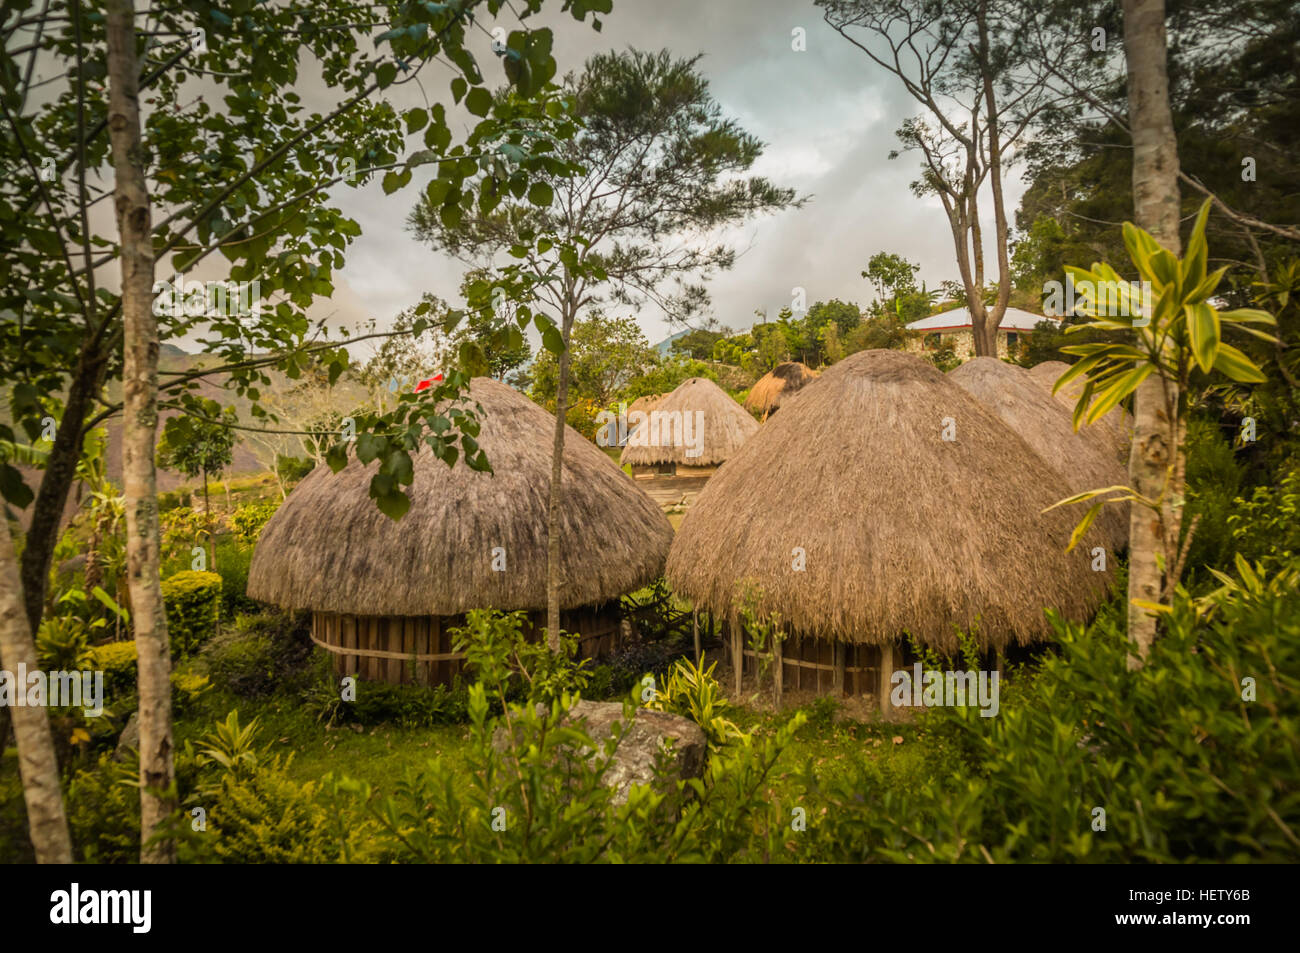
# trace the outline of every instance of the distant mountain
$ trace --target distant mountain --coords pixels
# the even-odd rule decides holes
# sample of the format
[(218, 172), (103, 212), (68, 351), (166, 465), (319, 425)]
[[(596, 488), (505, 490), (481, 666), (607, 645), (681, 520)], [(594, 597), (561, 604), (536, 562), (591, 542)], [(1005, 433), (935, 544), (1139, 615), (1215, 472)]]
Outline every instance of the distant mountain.
[(671, 344), (690, 333), (690, 329), (686, 329), (673, 335), (654, 345), (654, 349), (656, 350), (661, 358), (669, 356), (671, 352)]

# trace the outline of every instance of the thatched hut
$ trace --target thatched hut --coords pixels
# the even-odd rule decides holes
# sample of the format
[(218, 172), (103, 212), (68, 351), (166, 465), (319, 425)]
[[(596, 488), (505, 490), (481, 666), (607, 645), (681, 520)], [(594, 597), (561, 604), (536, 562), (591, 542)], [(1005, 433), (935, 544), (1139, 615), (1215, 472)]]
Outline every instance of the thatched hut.
[[(635, 399), (626, 408), (626, 417), (628, 421), (644, 419), (640, 415), (648, 415), (663, 399), (663, 394), (654, 394), (652, 395), (644, 395)], [(615, 445), (621, 448), (626, 445), (628, 433), (622, 431), (619, 442)], [(628, 430), (632, 429), (628, 424)]]
[[(1083, 424), (1080, 431), (1092, 428), (1105, 437), (1114, 457), (1123, 467), (1127, 467), (1131, 445), (1133, 430), (1132, 415), (1118, 405), (1093, 424)], [(1060, 361), (1046, 361), (1029, 368), (1030, 378), (1051, 393), (1058, 379), (1069, 369), (1070, 365)], [(1054, 395), (1058, 401), (1067, 407), (1072, 415), (1083, 385), (1073, 381)]]
[[(263, 529), (252, 560), (247, 591), (251, 598), (313, 613), (312, 640), (335, 655), (337, 671), (367, 679), (435, 684), (449, 682), (463, 666), (449, 632), (471, 608), (526, 610), (535, 637), (545, 625), (548, 503), (554, 418), (510, 387), (487, 378), (474, 378), (468, 392), (481, 408), (479, 442), (495, 473), (474, 472), (461, 461), (450, 468), (425, 449), (416, 456), (409, 511), (396, 523), (380, 512), (367, 493), (374, 470), (353, 459), (337, 474), (318, 466), (295, 489)], [(561, 627), (579, 635), (583, 655), (595, 657), (613, 649), (621, 638), (617, 597), (653, 581), (661, 572), (673, 531), (660, 510), (604, 453), (571, 429), (566, 434), (563, 463)]]
[(666, 578), (676, 592), (727, 625), (734, 669), (740, 671), (748, 654), (737, 622), (746, 606), (764, 618), (777, 618), (789, 635), (775, 669), (784, 684), (817, 691), (874, 692), (886, 705), (890, 678), (899, 661), (898, 646), (906, 635), (945, 652), (957, 649), (957, 629), (971, 633), (985, 651), (1045, 639), (1051, 631), (1042, 609), (1053, 606), (1069, 617), (1084, 616), (1106, 596), (1109, 572), (1093, 572), (1085, 552), (1064, 553), (1074, 521), (1069, 513), (1042, 510), (1068, 494), (1068, 488), (1018, 435), (921, 357), (897, 351), (869, 350), (852, 355), (825, 371), (817, 382), (760, 429), (716, 474), (684, 517), (667, 559)]
[[(977, 357), (950, 371), (948, 376), (1012, 429), (1056, 472), (1072, 494), (1089, 490), (1127, 484), (1126, 472), (1115, 457), (1114, 446), (1109, 436), (1092, 426), (1074, 430), (1070, 412), (1046, 390), (1033, 380), (1028, 370), (992, 357)], [(1107, 504), (1081, 542), (1091, 550), (1094, 539), (1113, 553), (1127, 547), (1129, 521), (1127, 504)], [(1077, 507), (1070, 511), (1080, 518), (1085, 509)]]
[(644, 418), (632, 419), (629, 411), (629, 434), (619, 462), (631, 466), (635, 477), (648, 477), (660, 474), (687, 476), (708, 475), (729, 458), (760, 428), (756, 420), (713, 381), (703, 378), (689, 378), (661, 400)]
[(816, 378), (817, 374), (801, 362), (792, 361), (779, 364), (761, 378), (751, 389), (744, 403), (745, 408), (761, 415), (763, 422), (779, 408), (784, 400), (788, 400), (791, 396)]

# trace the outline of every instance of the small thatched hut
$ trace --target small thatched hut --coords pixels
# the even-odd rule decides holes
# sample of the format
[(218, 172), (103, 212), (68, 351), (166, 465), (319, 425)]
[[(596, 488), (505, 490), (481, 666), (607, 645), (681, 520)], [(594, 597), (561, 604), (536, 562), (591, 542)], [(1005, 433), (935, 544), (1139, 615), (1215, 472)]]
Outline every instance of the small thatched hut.
[(759, 413), (764, 421), (780, 407), (784, 401), (816, 378), (817, 374), (801, 362), (790, 361), (781, 363), (766, 374), (752, 387), (743, 405), (752, 412)]
[[(1084, 424), (1080, 430), (1094, 428), (1105, 436), (1115, 458), (1122, 466), (1127, 467), (1131, 445), (1133, 430), (1132, 416), (1123, 407), (1115, 407), (1094, 424)], [(1058, 379), (1069, 369), (1070, 365), (1060, 361), (1046, 361), (1028, 369), (1032, 379), (1051, 393)], [(1056, 399), (1067, 407), (1072, 414), (1083, 386), (1075, 380), (1055, 394)]]
[(707, 475), (729, 458), (760, 428), (758, 422), (713, 381), (703, 378), (689, 378), (661, 400), (644, 418), (632, 419), (629, 412), (629, 434), (619, 462), (631, 466), (634, 476), (649, 477), (658, 474), (674, 474), (682, 476)]
[[(1107, 434), (1094, 427), (1083, 427), (1077, 433), (1073, 428), (1070, 412), (1033, 379), (1025, 368), (991, 357), (976, 357), (949, 372), (948, 376), (1023, 438), (1036, 453), (1054, 470), (1073, 493), (1127, 484), (1127, 474), (1115, 457), (1113, 442)], [(1101, 542), (1112, 554), (1127, 547), (1129, 522), (1127, 504), (1107, 504), (1082, 541), (1091, 549), (1093, 539)], [(1069, 510), (1079, 519), (1086, 508), (1076, 507)]]
[[(626, 416), (628, 421), (634, 420), (642, 420), (641, 416), (634, 417), (633, 415), (648, 415), (664, 399), (662, 393), (652, 395), (644, 395), (633, 400), (631, 404), (626, 407)], [(622, 433), (620, 441), (616, 446), (621, 447), (626, 445), (628, 433)], [(629, 422), (628, 428), (629, 432), (631, 427)]]
[(957, 630), (971, 632), (985, 651), (1044, 639), (1051, 631), (1042, 609), (1051, 606), (1074, 618), (1086, 614), (1106, 596), (1109, 572), (1093, 572), (1084, 552), (1064, 553), (1075, 518), (1061, 510), (1043, 511), (1069, 490), (1023, 439), (924, 359), (897, 351), (870, 350), (852, 355), (825, 371), (816, 383), (760, 429), (709, 482), (684, 518), (670, 551), (665, 576), (678, 594), (727, 623), (734, 667), (739, 671), (747, 654), (737, 621), (746, 605), (765, 618), (777, 617), (789, 635), (775, 669), (785, 685), (858, 694), (876, 693), (884, 706), (904, 635), (948, 652), (957, 648)]
[[(312, 640), (335, 655), (337, 672), (374, 680), (446, 683), (461, 670), (462, 657), (453, 652), (449, 629), (462, 623), (464, 612), (478, 607), (528, 611), (535, 636), (545, 625), (548, 503), (554, 418), (510, 387), (487, 378), (474, 378), (468, 392), (481, 408), (479, 443), (496, 472), (480, 473), (459, 462), (450, 468), (425, 449), (416, 457), (410, 509), (397, 523), (382, 514), (367, 493), (374, 470), (353, 459), (338, 474), (319, 466), (301, 482), (262, 530), (248, 576), (248, 596), (288, 608), (313, 611)], [(621, 638), (617, 598), (655, 579), (661, 571), (672, 536), (672, 528), (657, 506), (600, 450), (571, 429), (566, 435), (563, 464), (561, 627), (579, 635), (583, 654), (591, 657), (612, 650)]]

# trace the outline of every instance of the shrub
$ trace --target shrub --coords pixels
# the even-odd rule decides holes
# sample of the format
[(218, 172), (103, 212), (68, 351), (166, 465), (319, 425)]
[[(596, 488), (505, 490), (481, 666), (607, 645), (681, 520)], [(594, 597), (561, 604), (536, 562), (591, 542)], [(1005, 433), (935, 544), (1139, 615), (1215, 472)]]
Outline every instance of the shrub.
[[(462, 723), (468, 718), (468, 690), (458, 676), (452, 686), (393, 685), (382, 683), (358, 682), (356, 702), (339, 706), (340, 719), (368, 726), (389, 723), (405, 728), (422, 728), (440, 724)], [(330, 692), (337, 697), (338, 689), (331, 684)]]
[(216, 545), (216, 571), (222, 580), (222, 619), (232, 619), (240, 613), (258, 612), (264, 608), (262, 604), (250, 599), (246, 595), (248, 576), (252, 555), (252, 548), (243, 544), (233, 535), (217, 536)]
[(187, 508), (192, 506), (192, 495), (188, 489), (178, 489), (173, 491), (169, 491), (158, 494), (158, 504), (160, 514), (165, 513), (183, 507)]
[(1055, 619), (1061, 655), (1047, 657), (1019, 696), (1002, 699), (999, 717), (981, 718), (976, 708), (939, 708), (927, 714), (926, 723), (944, 722), (953, 737), (964, 736), (979, 756), (968, 769), (909, 794), (882, 788), (862, 771), (852, 772), (824, 788), (830, 823), (812, 826), (800, 849), (818, 861), (913, 860), (1024, 862), (1099, 861), (1122, 862), (1295, 862), (1300, 856), (1293, 829), (1300, 814), (1300, 769), (1295, 758), (1295, 729), (1300, 713), (1300, 563), (1268, 577), (1238, 559), (1237, 576), (1211, 595), (1195, 601), (1182, 592), (1166, 619), (1166, 630), (1141, 669), (1129, 671), (1125, 632), (1108, 618), (1087, 628)]
[(105, 693), (112, 698), (135, 690), (138, 670), (138, 660), (137, 647), (134, 640), (103, 644), (92, 647), (90, 657), (90, 668), (104, 671)]
[(217, 638), (204, 649), (203, 661), (214, 682), (237, 695), (247, 698), (264, 697), (276, 691), (291, 692), (305, 686), (309, 673), (307, 664), (312, 652), (306, 617), (276, 612), (253, 617), (241, 616), (234, 629)]
[(310, 458), (306, 458), (282, 455), (277, 455), (276, 467), (278, 476), (287, 483), (297, 483), (315, 468), (315, 463)]
[(222, 579), (215, 573), (186, 570), (175, 574), (162, 581), (162, 592), (168, 624), (173, 659), (190, 655), (215, 631), (221, 605)]
[(66, 801), (68, 823), (73, 844), (79, 854), (79, 860), (86, 863), (133, 863), (138, 861), (140, 852), (140, 811), (138, 763), (131, 759), (123, 762), (114, 762), (109, 754), (103, 754), (94, 769), (77, 771), (69, 784)]
[(279, 500), (260, 500), (238, 506), (230, 517), (229, 522), (237, 537), (248, 546), (255, 544), (263, 527), (280, 506)]

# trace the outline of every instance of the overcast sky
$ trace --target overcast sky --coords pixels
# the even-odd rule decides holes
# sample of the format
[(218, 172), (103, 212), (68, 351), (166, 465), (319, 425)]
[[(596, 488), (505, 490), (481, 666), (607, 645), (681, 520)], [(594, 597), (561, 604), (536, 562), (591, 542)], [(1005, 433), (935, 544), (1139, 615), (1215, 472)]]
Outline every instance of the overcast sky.
[[(937, 198), (917, 199), (908, 189), (918, 170), (915, 155), (888, 160), (900, 121), (918, 111), (896, 81), (830, 28), (808, 0), (617, 0), (600, 33), (563, 15), (541, 21), (553, 27), (560, 73), (578, 69), (586, 57), (601, 50), (666, 48), (678, 55), (704, 54), (699, 65), (724, 111), (767, 145), (754, 171), (813, 199), (803, 208), (754, 221), (726, 236), (741, 253), (734, 268), (710, 284), (716, 318), (735, 329), (748, 328), (758, 307), (773, 315), (790, 303), (792, 287), (806, 288), (808, 303), (837, 297), (865, 305), (872, 295), (860, 274), (872, 253), (887, 249), (920, 264), (929, 286), (958, 277), (947, 223)], [(406, 214), (419, 192), (419, 178), (409, 187), (386, 197), (377, 182), (362, 189), (339, 191), (335, 201), (362, 225), (363, 234), (349, 249), (334, 298), (314, 310), (348, 324), (373, 316), (383, 325), (427, 290), (455, 302), (463, 266), (417, 242), (405, 227)], [(661, 313), (649, 307), (638, 316), (651, 344), (670, 333)], [(1018, 174), (1008, 184), (1009, 209), (1014, 209), (1023, 190)], [(794, 28), (806, 30), (806, 52), (791, 49)], [(443, 80), (431, 78), (424, 85), (431, 95)], [(488, 68), (498, 68), (489, 53)]]

